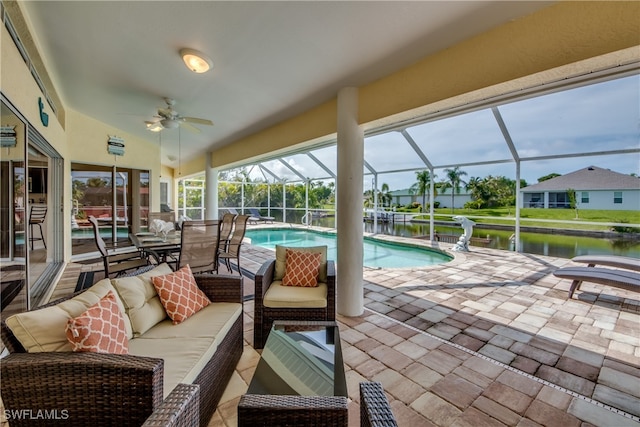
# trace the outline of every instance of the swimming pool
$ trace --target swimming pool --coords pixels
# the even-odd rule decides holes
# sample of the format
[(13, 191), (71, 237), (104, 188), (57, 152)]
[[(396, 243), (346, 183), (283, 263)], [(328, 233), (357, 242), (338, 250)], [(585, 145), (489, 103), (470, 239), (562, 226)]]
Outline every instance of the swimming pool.
[[(81, 227), (83, 228), (73, 229), (71, 233), (73, 239), (94, 239), (94, 232), (92, 227)], [(129, 231), (128, 227), (118, 227), (117, 232), (117, 238), (128, 238)], [(108, 239), (112, 238), (112, 229), (107, 227), (103, 228), (100, 228), (100, 234), (103, 239), (107, 238)]]
[[(439, 264), (451, 261), (453, 257), (443, 252), (417, 246), (412, 246), (399, 243), (389, 243), (365, 236), (364, 241), (364, 266), (375, 268), (399, 268), (418, 267)], [(295, 247), (324, 245), (328, 246), (328, 259), (337, 260), (336, 245), (336, 234), (309, 230), (289, 229), (281, 228), (279, 229), (270, 229), (250, 230), (246, 231), (246, 237), (250, 239), (252, 245), (273, 249), (278, 245), (283, 245)]]

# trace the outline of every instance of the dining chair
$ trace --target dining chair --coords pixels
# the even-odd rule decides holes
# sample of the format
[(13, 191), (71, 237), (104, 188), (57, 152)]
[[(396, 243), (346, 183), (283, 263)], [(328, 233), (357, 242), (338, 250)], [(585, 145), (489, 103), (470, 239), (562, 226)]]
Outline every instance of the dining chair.
[(112, 253), (108, 252), (111, 247), (108, 248), (106, 244), (100, 235), (98, 221), (94, 216), (89, 216), (89, 221), (92, 225), (94, 233), (94, 239), (100, 253), (103, 261), (105, 278), (109, 278), (111, 274), (115, 274), (116, 277), (121, 275), (132, 269), (136, 269), (148, 265), (148, 261), (146, 257), (144, 257), (142, 252)]
[[(30, 210), (29, 221), (30, 231), (30, 235), (29, 239), (32, 251), (34, 247), (33, 244), (34, 241), (41, 240), (43, 241), (44, 248), (46, 249), (46, 242), (43, 233), (42, 224), (44, 223), (47, 211), (47, 206), (32, 206)], [(33, 228), (34, 225), (37, 225), (40, 231), (40, 238), (34, 237)]]
[(229, 213), (225, 213), (222, 218), (220, 229), (220, 241), (218, 249), (218, 253), (226, 251), (233, 230), (235, 219), (237, 216), (237, 214)]
[(216, 220), (194, 220), (190, 221), (186, 221), (182, 224), (181, 237), (181, 245), (177, 268), (178, 270), (188, 264), (193, 272), (210, 272), (217, 271), (217, 256), (219, 244), (220, 232), (220, 221)]
[(240, 249), (245, 235), (247, 222), (251, 218), (247, 215), (238, 215), (235, 219), (232, 233), (224, 249), (218, 252), (218, 260), (224, 262), (229, 272), (232, 272), (230, 260), (235, 259), (237, 264), (237, 268), (240, 275), (242, 275), (240, 267)]

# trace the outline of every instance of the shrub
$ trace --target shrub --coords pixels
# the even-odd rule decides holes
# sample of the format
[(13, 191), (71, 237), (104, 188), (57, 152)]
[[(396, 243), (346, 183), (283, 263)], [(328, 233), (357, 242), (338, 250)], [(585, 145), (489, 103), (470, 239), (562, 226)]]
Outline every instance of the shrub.
[(465, 203), (464, 208), (467, 209), (480, 209), (484, 208), (484, 203), (480, 200), (473, 200)]
[[(612, 230), (617, 232), (620, 233), (640, 233), (640, 229), (634, 227), (620, 226), (614, 226), (613, 225)], [(618, 222), (622, 223), (629, 223), (629, 221), (625, 219), (623, 219)]]

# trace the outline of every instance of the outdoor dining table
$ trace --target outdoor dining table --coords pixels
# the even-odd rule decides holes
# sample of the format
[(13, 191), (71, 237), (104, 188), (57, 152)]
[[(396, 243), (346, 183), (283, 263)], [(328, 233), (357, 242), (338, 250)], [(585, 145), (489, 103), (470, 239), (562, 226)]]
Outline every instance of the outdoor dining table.
[(130, 233), (129, 238), (136, 248), (147, 254), (152, 251), (160, 256), (159, 262), (166, 262), (171, 253), (179, 252), (181, 247), (181, 235), (179, 231), (173, 231), (167, 234), (166, 239), (162, 234), (156, 235), (155, 233), (149, 232)]

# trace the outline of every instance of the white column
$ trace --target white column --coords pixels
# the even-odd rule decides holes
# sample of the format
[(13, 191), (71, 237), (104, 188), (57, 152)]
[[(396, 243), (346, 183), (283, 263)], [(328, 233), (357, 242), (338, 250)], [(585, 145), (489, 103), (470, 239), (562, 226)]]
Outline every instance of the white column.
[(363, 312), (363, 180), (362, 176), (364, 163), (364, 134), (358, 123), (358, 88), (344, 88), (338, 92), (337, 118), (337, 198), (337, 313), (347, 316), (360, 316)]
[(519, 159), (516, 162), (516, 176), (515, 174), (516, 182), (516, 187), (515, 214), (515, 252), (521, 252), (520, 243), (520, 217), (521, 195), (520, 190), (521, 168), (521, 163)]
[(378, 219), (377, 215), (378, 207), (378, 191), (377, 193), (378, 185), (378, 174), (374, 172), (373, 186), (373, 190), (372, 188), (373, 194), (374, 211), (373, 224), (373, 234), (377, 234), (378, 228)]
[(205, 219), (210, 220), (218, 219), (218, 169), (213, 167), (212, 164), (211, 153), (207, 153), (205, 176)]

